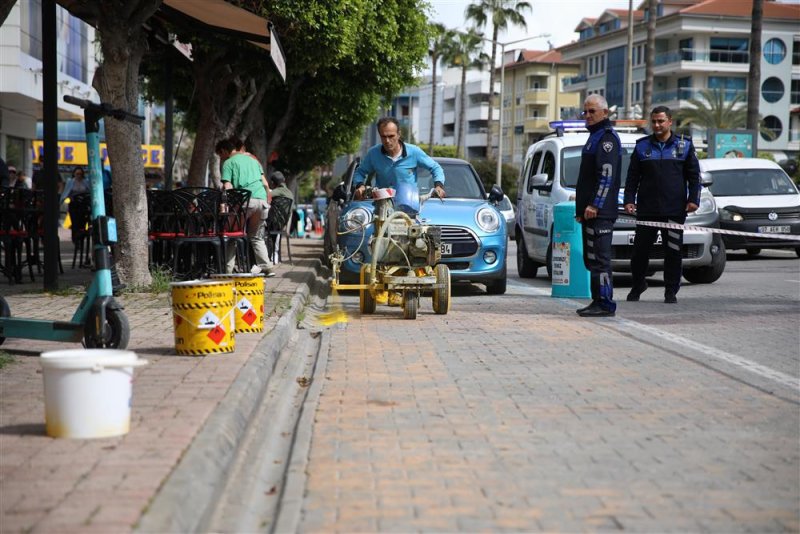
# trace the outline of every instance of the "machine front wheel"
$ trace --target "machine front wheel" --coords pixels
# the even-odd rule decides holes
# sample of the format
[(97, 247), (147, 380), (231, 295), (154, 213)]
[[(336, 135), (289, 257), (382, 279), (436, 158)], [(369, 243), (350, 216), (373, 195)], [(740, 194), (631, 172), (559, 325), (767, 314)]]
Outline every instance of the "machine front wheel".
[(87, 348), (101, 348), (124, 349), (127, 347), (130, 337), (130, 328), (127, 316), (121, 310), (109, 308), (106, 311), (106, 318), (107, 332), (105, 336), (98, 334), (95, 325), (97, 318), (94, 313), (91, 313), (84, 326), (84, 346)]
[(416, 319), (417, 315), (419, 300), (419, 294), (415, 291), (405, 291), (403, 294), (403, 311), (404, 319), (408, 319), (412, 320)]
[(433, 291), (432, 299), (433, 309), (436, 314), (447, 314), (450, 308), (451, 296), (451, 282), (450, 271), (446, 264), (439, 263), (435, 266), (436, 284), (437, 286)]
[[(359, 306), (361, 314), (374, 314), (376, 307), (376, 302), (369, 288), (363, 288), (359, 290)], [(360, 272), (360, 277), (359, 282), (363, 285), (368, 283), (369, 281), (370, 266), (366, 265), (362, 265)]]

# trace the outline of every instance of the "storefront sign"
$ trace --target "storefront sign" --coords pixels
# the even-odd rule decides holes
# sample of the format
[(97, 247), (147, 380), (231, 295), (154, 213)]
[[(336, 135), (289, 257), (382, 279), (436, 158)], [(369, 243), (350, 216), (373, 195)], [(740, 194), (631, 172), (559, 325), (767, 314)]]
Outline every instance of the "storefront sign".
[[(58, 141), (58, 165), (88, 165), (86, 142), (78, 142)], [(164, 168), (164, 148), (160, 145), (141, 145), (142, 160), (144, 164), (145, 168)], [(33, 147), (32, 161), (34, 165), (39, 165), (42, 161), (44, 149), (42, 140), (34, 140)], [(109, 164), (107, 148), (105, 143), (100, 143), (100, 149), (103, 161), (103, 166), (108, 166)]]

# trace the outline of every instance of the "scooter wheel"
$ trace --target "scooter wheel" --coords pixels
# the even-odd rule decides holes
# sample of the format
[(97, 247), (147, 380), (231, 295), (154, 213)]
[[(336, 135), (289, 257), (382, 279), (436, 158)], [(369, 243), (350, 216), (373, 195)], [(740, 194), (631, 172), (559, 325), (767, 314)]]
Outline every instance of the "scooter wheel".
[[(11, 315), (9, 306), (6, 300), (0, 295), (0, 317), (10, 317)], [(0, 345), (2, 345), (6, 338), (4, 337), (0, 337)]]
[(124, 349), (127, 347), (130, 337), (130, 328), (127, 316), (120, 310), (108, 308), (106, 312), (107, 335), (103, 336), (99, 336), (96, 332), (95, 327), (96, 317), (93, 313), (88, 317), (84, 327), (84, 346), (87, 348), (101, 348)]

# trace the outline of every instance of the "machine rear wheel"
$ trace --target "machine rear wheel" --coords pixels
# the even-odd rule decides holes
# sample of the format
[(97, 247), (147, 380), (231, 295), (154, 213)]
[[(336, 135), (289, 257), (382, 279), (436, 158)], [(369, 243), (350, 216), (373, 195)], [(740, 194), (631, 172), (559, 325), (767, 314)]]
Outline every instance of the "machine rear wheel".
[[(359, 306), (361, 314), (371, 314), (375, 312), (376, 306), (375, 300), (369, 289), (363, 289), (359, 289)], [(370, 267), (367, 265), (362, 265), (360, 272), (360, 277), (359, 281), (361, 285), (369, 283), (369, 277)]]
[(436, 265), (435, 269), (436, 281), (436, 285), (442, 288), (437, 287), (433, 290), (432, 301), (433, 309), (436, 314), (447, 314), (450, 308), (451, 296), (451, 282), (450, 271), (446, 264), (441, 263)]
[(415, 291), (404, 291), (403, 296), (403, 309), (404, 319), (409, 319), (413, 320), (416, 319), (419, 301), (419, 294)]
[[(0, 295), (0, 317), (10, 317), (11, 315), (9, 306), (6, 300)], [(4, 337), (0, 337), (0, 345), (2, 345), (6, 338)]]
[(121, 310), (109, 308), (106, 311), (106, 324), (108, 328), (105, 336), (98, 335), (95, 330), (95, 323), (97, 319), (94, 313), (91, 313), (84, 326), (84, 346), (87, 348), (101, 348), (124, 349), (127, 347), (130, 337), (130, 328), (127, 316)]

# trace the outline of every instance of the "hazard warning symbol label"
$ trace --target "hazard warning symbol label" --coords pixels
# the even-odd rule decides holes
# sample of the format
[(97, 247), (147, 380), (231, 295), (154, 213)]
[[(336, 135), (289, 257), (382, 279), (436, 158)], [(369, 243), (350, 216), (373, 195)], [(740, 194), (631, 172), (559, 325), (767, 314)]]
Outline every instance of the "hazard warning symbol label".
[(220, 323), (220, 319), (211, 311), (209, 310), (201, 317), (198, 323), (197, 327), (200, 329), (211, 329)]

